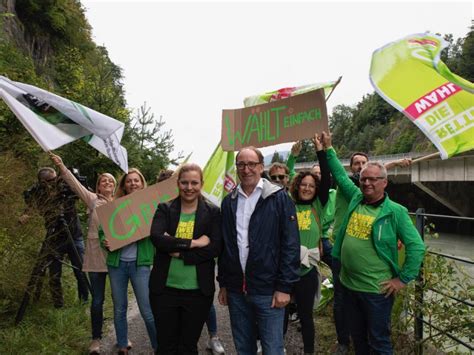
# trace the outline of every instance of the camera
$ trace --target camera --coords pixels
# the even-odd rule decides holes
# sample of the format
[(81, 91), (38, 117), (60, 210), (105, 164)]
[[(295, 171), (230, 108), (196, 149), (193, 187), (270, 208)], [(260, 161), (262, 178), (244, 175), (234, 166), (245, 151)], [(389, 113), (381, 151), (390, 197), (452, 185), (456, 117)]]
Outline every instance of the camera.
[[(74, 210), (74, 205), (78, 197), (66, 182), (60, 177), (46, 184), (37, 182), (27, 190), (23, 192), (25, 202), (29, 205), (33, 204), (37, 206), (43, 215), (60, 215)], [(77, 168), (71, 168), (70, 170), (79, 182), (86, 188), (91, 191), (87, 184), (87, 179), (85, 176), (81, 176)]]
[(69, 168), (69, 169), (78, 181), (85, 187), (89, 190), (92, 191), (87, 182), (87, 177), (85, 176), (80, 175), (79, 169), (72, 167), (73, 168)]

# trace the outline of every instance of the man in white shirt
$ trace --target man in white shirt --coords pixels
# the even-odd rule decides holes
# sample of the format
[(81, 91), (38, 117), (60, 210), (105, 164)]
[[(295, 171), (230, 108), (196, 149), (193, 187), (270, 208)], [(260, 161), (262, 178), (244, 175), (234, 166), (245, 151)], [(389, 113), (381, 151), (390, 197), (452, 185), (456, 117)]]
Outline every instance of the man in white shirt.
[(219, 300), (221, 304), (228, 305), (235, 346), (239, 354), (255, 354), (257, 349), (256, 342), (256, 333), (260, 335), (263, 353), (276, 355), (283, 354), (283, 331), (284, 307), (289, 303), (292, 286), (298, 279), (300, 248), (295, 207), (284, 188), (273, 184), (261, 177), (263, 170), (263, 156), (259, 150), (253, 147), (245, 147), (236, 155), (236, 165), (240, 183), (222, 202), (223, 251), (219, 259), (219, 273), (218, 280), (220, 284)]

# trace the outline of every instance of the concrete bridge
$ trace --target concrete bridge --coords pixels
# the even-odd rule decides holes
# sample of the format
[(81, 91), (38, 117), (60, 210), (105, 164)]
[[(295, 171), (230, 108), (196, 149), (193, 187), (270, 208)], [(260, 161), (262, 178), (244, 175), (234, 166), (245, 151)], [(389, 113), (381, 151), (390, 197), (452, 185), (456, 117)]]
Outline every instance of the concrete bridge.
[[(397, 167), (389, 170), (389, 180), (396, 190), (397, 185), (408, 184), (413, 185), (439, 202), (458, 215), (463, 216), (474, 216), (474, 152), (471, 151), (442, 161), (439, 157), (414, 163), (410, 167), (404, 168)], [(369, 156), (370, 161), (378, 161), (385, 163), (403, 158), (410, 158), (414, 160), (428, 154), (412, 153), (378, 156)], [(295, 166), (296, 171), (310, 169), (316, 162), (307, 162), (305, 163), (297, 163)], [(349, 159), (343, 159), (341, 160), (347, 171), (349, 171)]]

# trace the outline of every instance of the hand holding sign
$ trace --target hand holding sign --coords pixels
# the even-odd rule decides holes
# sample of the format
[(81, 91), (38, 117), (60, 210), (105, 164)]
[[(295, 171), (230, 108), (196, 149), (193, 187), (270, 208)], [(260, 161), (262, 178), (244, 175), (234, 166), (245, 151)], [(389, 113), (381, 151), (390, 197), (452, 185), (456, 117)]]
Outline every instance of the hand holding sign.
[(315, 145), (316, 151), (320, 151), (323, 150), (323, 146), (321, 140), (321, 138), (316, 132), (312, 140), (313, 144)]
[(332, 147), (332, 138), (331, 134), (324, 131), (323, 131), (321, 135), (321, 136), (323, 147), (326, 150)]
[(221, 143), (224, 150), (229, 151), (238, 150), (245, 146), (264, 147), (281, 143), (294, 141), (311, 137), (308, 132), (313, 132), (317, 130), (328, 130), (328, 125), (326, 103), (323, 89), (307, 92), (307, 93), (251, 107), (234, 110), (222, 110), (222, 126)]
[(169, 201), (177, 196), (177, 175), (173, 175), (171, 178), (142, 190), (137, 191), (129, 195), (126, 195), (107, 204), (97, 207), (97, 211), (100, 221), (108, 242), (110, 251), (115, 250), (141, 239), (149, 236), (151, 224), (155, 211), (159, 203)]

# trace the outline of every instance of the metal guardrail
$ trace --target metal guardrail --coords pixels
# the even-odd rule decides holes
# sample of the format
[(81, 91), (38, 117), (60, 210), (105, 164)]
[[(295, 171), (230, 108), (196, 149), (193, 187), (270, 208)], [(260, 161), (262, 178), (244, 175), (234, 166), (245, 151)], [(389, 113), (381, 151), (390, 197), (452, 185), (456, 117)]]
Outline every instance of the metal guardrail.
[[(424, 320), (423, 315), (422, 306), (424, 301), (423, 274), (421, 270), (416, 281), (415, 290), (415, 295), (416, 305), (420, 305), (415, 310), (415, 325), (414, 329), (416, 344), (417, 344), (416, 353), (422, 355), (423, 353), (423, 346), (422, 342), (423, 338), (423, 328), (425, 324), (439, 332), (442, 333), (457, 343), (464, 346), (473, 352), (474, 346), (465, 342), (449, 332), (440, 328), (428, 321)], [(424, 213), (424, 209), (419, 208), (414, 214), (409, 213), (416, 216), (416, 227), (422, 238), (424, 241), (425, 221), (425, 217), (433, 217), (451, 219), (474, 221), (474, 218), (468, 217), (460, 217), (445, 215), (437, 215)], [(465, 259), (459, 257), (441, 253), (429, 251), (430, 254), (474, 265), (474, 261)], [(474, 306), (471, 302), (448, 295), (441, 291), (430, 287), (429, 290), (449, 298), (455, 301), (472, 307)], [(422, 264), (420, 271), (423, 267)]]
[[(407, 158), (416, 158), (424, 156), (429, 153), (411, 152), (407, 152), (409, 153), (404, 153), (388, 155), (369, 156), (369, 160), (374, 161), (384, 162), (388, 162), (400, 159)], [(295, 163), (295, 170), (308, 169), (312, 168), (318, 162), (313, 161), (311, 162)], [(340, 159), (343, 166), (348, 166), (350, 162), (350, 159)]]

